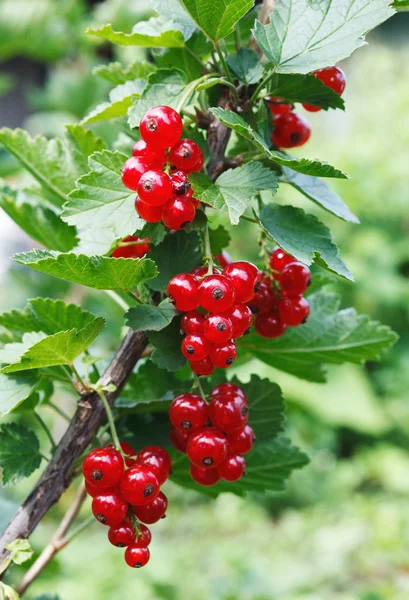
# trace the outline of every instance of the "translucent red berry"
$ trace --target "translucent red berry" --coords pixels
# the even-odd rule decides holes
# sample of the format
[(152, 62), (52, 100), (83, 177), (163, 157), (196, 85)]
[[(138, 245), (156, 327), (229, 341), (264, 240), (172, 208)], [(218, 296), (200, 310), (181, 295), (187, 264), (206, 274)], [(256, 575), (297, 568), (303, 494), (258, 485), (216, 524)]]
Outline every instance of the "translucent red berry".
[(186, 393), (178, 396), (172, 401), (169, 411), (169, 417), (172, 424), (179, 429), (191, 432), (204, 426), (208, 418), (208, 407), (205, 401), (199, 396), (195, 394)]
[(142, 506), (134, 506), (133, 508), (135, 516), (141, 521), (146, 524), (151, 524), (155, 523), (165, 516), (168, 504), (167, 498), (163, 492), (159, 492), (158, 496), (151, 502)]
[(295, 296), (302, 295), (307, 289), (311, 282), (311, 272), (306, 266), (299, 262), (293, 262), (284, 267), (279, 276), (279, 281), (282, 294), (286, 296)]
[(181, 196), (186, 196), (190, 197), (193, 195), (193, 191), (191, 185), (187, 176), (183, 171), (177, 171), (171, 176), (172, 190), (174, 195)]
[(229, 264), (233, 262), (229, 254), (228, 254), (224, 249), (221, 254), (217, 255), (214, 256), (218, 263), (222, 268), (224, 268)]
[(121, 523), (111, 527), (108, 532), (108, 536), (109, 542), (113, 545), (117, 547), (126, 547), (134, 543), (135, 543), (136, 535), (130, 521), (126, 520)]
[(309, 303), (303, 296), (292, 296), (290, 297), (280, 299), (278, 303), (278, 311), (281, 321), (286, 325), (296, 327), (306, 322), (310, 312)]
[(167, 148), (174, 145), (181, 136), (183, 128), (183, 124), (179, 114), (173, 108), (166, 106), (158, 106), (149, 110), (142, 118), (140, 124), (140, 132), (141, 136), (154, 150)]
[(150, 553), (149, 548), (135, 544), (127, 547), (125, 554), (125, 560), (128, 565), (133, 568), (140, 568), (146, 565), (149, 561), (150, 557)]
[(272, 97), (268, 97), (264, 99), (270, 111), (273, 115), (277, 115), (286, 113), (291, 111), (294, 106), (290, 103), (286, 103), (282, 98)]
[(194, 464), (190, 464), (190, 474), (193, 480), (200, 485), (205, 486), (212, 486), (218, 483), (221, 478), (218, 472), (217, 468), (206, 468), (198, 467)]
[(235, 344), (233, 340), (224, 344), (213, 345), (210, 351), (209, 356), (210, 360), (216, 367), (223, 368), (227, 368), (232, 365), (235, 361), (237, 356), (237, 349)]
[(128, 188), (134, 191), (137, 190), (140, 179), (145, 172), (149, 170), (149, 164), (140, 157), (130, 157), (124, 164), (121, 175), (123, 184)]
[(228, 317), (232, 324), (232, 338), (236, 339), (241, 337), (248, 331), (252, 324), (253, 318), (252, 312), (248, 306), (244, 304), (234, 304), (229, 310), (224, 313), (224, 316)]
[(102, 493), (102, 492), (107, 493), (113, 492), (117, 491), (117, 487), (107, 488), (102, 489), (94, 486), (92, 483), (85, 479), (85, 487), (87, 492), (89, 496), (94, 497)]
[(150, 544), (152, 539), (152, 535), (150, 530), (147, 526), (143, 524), (139, 524), (139, 532), (137, 532), (136, 544), (141, 547), (148, 547)]
[(181, 139), (170, 149), (169, 156), (169, 160), (176, 168), (188, 173), (193, 172), (193, 171), (198, 163), (203, 160), (203, 153), (199, 146), (191, 139)]
[(226, 433), (240, 429), (241, 429), (246, 425), (248, 418), (248, 407), (247, 403), (241, 395), (235, 394), (227, 394), (225, 395), (219, 395), (213, 399), (209, 406), (209, 415), (213, 426)]
[(247, 398), (243, 389), (236, 385), (228, 382), (217, 385), (210, 393), (211, 398), (215, 398), (221, 395), (227, 395), (232, 394), (241, 396), (247, 403)]
[(226, 266), (223, 271), (224, 276), (230, 279), (234, 286), (236, 291), (236, 303), (244, 303), (248, 302), (252, 299), (260, 284), (260, 273), (257, 267), (251, 263), (246, 261), (236, 261)]
[(126, 455), (125, 462), (128, 467), (133, 465), (135, 462), (137, 456), (137, 452), (136, 451), (131, 445), (126, 442), (120, 442), (120, 445), (123, 453)]
[(173, 277), (169, 282), (167, 288), (167, 292), (169, 299), (179, 311), (187, 312), (196, 309), (199, 305), (199, 297), (198, 292), (199, 284), (197, 280), (193, 275), (183, 273)]
[(92, 511), (96, 519), (103, 524), (111, 527), (120, 524), (125, 518), (128, 511), (128, 504), (119, 492), (114, 491), (108, 492), (101, 491), (101, 493), (93, 498), (92, 505)]
[(290, 263), (295, 262), (294, 258), (279, 247), (275, 247), (270, 256), (269, 261), (269, 265), (272, 270), (277, 272), (277, 274), (273, 273), (274, 279), (278, 279), (278, 273), (280, 273), (286, 265)]
[(160, 485), (164, 484), (168, 478), (171, 470), (171, 460), (167, 451), (163, 448), (159, 446), (148, 446), (139, 451), (137, 458), (137, 464), (146, 466), (152, 470), (157, 476)]
[(256, 439), (253, 428), (247, 424), (241, 429), (231, 432), (227, 434), (227, 439), (228, 449), (231, 453), (238, 454), (245, 454), (249, 452), (253, 447), (254, 443)]
[(342, 69), (336, 66), (327, 67), (314, 72), (314, 76), (322, 81), (326, 86), (331, 88), (335, 92), (340, 95), (344, 92), (346, 85), (346, 79), (345, 74)]
[(232, 338), (233, 330), (232, 324), (230, 320), (225, 316), (221, 315), (212, 314), (207, 316), (204, 323), (203, 332), (206, 338), (211, 342), (217, 344), (226, 342)]
[(166, 203), (172, 197), (172, 187), (170, 177), (164, 172), (156, 170), (147, 170), (140, 178), (137, 189), (138, 195), (141, 200), (146, 203), (155, 206), (160, 206)]
[(199, 303), (204, 309), (210, 312), (215, 313), (225, 312), (227, 310), (235, 303), (236, 297), (236, 292), (233, 283), (226, 277), (222, 275), (217, 275), (213, 274), (205, 277), (201, 282), (198, 289)]
[(203, 376), (207, 376), (213, 373), (215, 369), (215, 367), (209, 357), (207, 357), (200, 361), (193, 361), (189, 362), (190, 367), (192, 371), (198, 375)]
[(225, 457), (227, 453), (227, 445), (226, 436), (220, 431), (213, 427), (205, 427), (192, 434), (189, 439), (187, 447), (187, 454), (191, 462), (197, 466), (203, 468), (207, 468), (216, 467)]
[(254, 298), (248, 303), (249, 309), (250, 307), (252, 313), (257, 314), (263, 314), (268, 312), (272, 310), (274, 305), (275, 299), (275, 293), (271, 283), (265, 280), (261, 282), (259, 290), (255, 293)]
[(171, 230), (182, 230), (189, 226), (195, 217), (196, 209), (193, 202), (187, 196), (174, 196), (168, 200), (163, 207), (162, 218), (163, 223)]
[(267, 338), (273, 339), (279, 337), (284, 334), (286, 328), (286, 324), (282, 321), (280, 317), (277, 313), (277, 311), (272, 311), (268, 313), (262, 314), (256, 316), (255, 325), (256, 332), (261, 336)]
[(172, 425), (170, 429), (169, 436), (172, 445), (179, 451), (186, 454), (187, 445), (190, 434), (190, 430), (182, 430), (178, 427)]
[(148, 204), (144, 202), (138, 197), (136, 197), (135, 202), (135, 209), (139, 216), (149, 223), (156, 223), (162, 221), (162, 214), (163, 206), (156, 206)]
[(159, 169), (160, 170), (166, 162), (166, 156), (163, 150), (156, 152), (142, 139), (134, 144), (132, 151), (132, 155), (136, 157), (141, 157), (149, 166), (149, 168)]
[(228, 454), (222, 462), (217, 468), (219, 474), (222, 479), (229, 482), (233, 482), (237, 481), (245, 474), (246, 468), (246, 464), (245, 459), (241, 456), (237, 454)]
[[(123, 239), (121, 243), (128, 243), (131, 245), (125, 246), (119, 246), (112, 252), (111, 256), (115, 258), (141, 258), (146, 255), (149, 251), (149, 240), (146, 238), (142, 240), (136, 236), (128, 236)], [(131, 242), (147, 242), (145, 243), (133, 244)]]
[(302, 116), (292, 112), (277, 115), (273, 120), (274, 130), (271, 138), (274, 144), (279, 148), (289, 148), (301, 146), (307, 142), (311, 134), (311, 124)]
[(201, 313), (197, 311), (191, 311), (182, 316), (181, 322), (181, 334), (184, 335), (192, 333), (202, 333), (205, 320), (205, 316)]
[(156, 497), (159, 492), (160, 488), (159, 480), (153, 471), (148, 467), (143, 465), (135, 464), (128, 469), (123, 475), (120, 482), (120, 491), (124, 499), (132, 505), (143, 505), (149, 503)]
[(113, 487), (118, 484), (124, 471), (124, 463), (121, 455), (115, 448), (103, 447), (91, 451), (84, 460), (82, 468), (84, 477), (89, 482), (95, 487), (101, 489)]
[[(192, 271), (192, 275), (193, 275), (199, 279), (201, 279), (207, 276), (208, 274), (208, 267), (206, 266), (199, 266), (201, 267), (197, 267)], [(213, 268), (213, 274), (216, 275), (221, 275), (221, 270), (217, 269), (218, 268)]]
[(211, 349), (211, 344), (208, 340), (203, 334), (199, 333), (193, 333), (186, 336), (183, 340), (181, 346), (181, 350), (183, 355), (190, 361), (200, 361), (207, 357)]

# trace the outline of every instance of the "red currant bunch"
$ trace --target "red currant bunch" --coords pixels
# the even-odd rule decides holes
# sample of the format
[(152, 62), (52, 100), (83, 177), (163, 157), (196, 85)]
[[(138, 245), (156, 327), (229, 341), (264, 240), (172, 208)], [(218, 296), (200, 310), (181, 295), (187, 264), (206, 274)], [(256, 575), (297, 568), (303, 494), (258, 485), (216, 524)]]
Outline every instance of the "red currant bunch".
[(112, 252), (111, 256), (115, 258), (141, 258), (148, 253), (150, 248), (149, 245), (150, 240), (147, 238), (141, 240), (138, 236), (127, 236), (121, 241), (119, 246)]
[(148, 547), (151, 540), (151, 533), (146, 525), (154, 523), (164, 517), (167, 507), (167, 498), (160, 488), (167, 481), (171, 468), (171, 459), (166, 450), (158, 446), (151, 446), (143, 448), (138, 452), (126, 442), (121, 442), (121, 452), (112, 445), (97, 448), (88, 453), (83, 463), (83, 472), (87, 492), (92, 498), (92, 512), (99, 522), (109, 527), (108, 538), (111, 544), (118, 547), (125, 547), (125, 560), (128, 565), (135, 568), (143, 567), (149, 560), (150, 556)]
[(311, 282), (311, 274), (309, 269), (277, 246), (272, 252), (269, 258), (270, 273), (264, 273), (259, 289), (247, 305), (255, 316), (255, 329), (260, 336), (267, 338), (276, 338), (282, 336), (288, 326), (296, 327), (306, 322), (309, 315), (309, 303), (303, 296)]
[(236, 385), (229, 383), (224, 383), (214, 388), (210, 394), (208, 401), (197, 395), (188, 393), (180, 395), (173, 400), (169, 413), (171, 424), (170, 439), (175, 448), (181, 452), (187, 454), (190, 461), (190, 473), (193, 480), (200, 485), (209, 486), (217, 484), (221, 479), (230, 482), (238, 481), (245, 473), (246, 465), (243, 455), (247, 453), (252, 449), (255, 439), (254, 431), (248, 424), (249, 413), (247, 400), (244, 391)]
[(178, 310), (184, 312), (181, 322), (181, 333), (184, 337), (181, 347), (182, 353), (188, 360), (193, 371), (199, 375), (210, 375), (216, 367), (227, 368), (234, 363), (237, 355), (235, 339), (242, 337), (249, 329), (252, 323), (252, 313), (246, 304), (253, 298), (260, 285), (260, 273), (256, 266), (246, 261), (229, 262), (229, 258), (226, 253), (221, 262), (226, 262), (222, 272), (216, 268), (210, 274), (207, 267), (198, 267), (191, 273), (184, 273), (177, 275), (170, 280), (167, 289), (168, 297)]
[[(344, 72), (340, 68), (336, 66), (331, 66), (333, 67), (328, 67), (318, 70), (313, 73), (314, 76), (322, 81), (323, 84), (330, 88), (335, 92), (340, 95), (344, 92), (346, 85), (346, 80)], [(318, 112), (322, 108), (308, 104), (303, 104), (303, 106), (307, 111), (312, 112)]]
[(193, 140), (185, 138), (180, 140), (184, 126), (181, 117), (173, 108), (166, 106), (156, 106), (148, 111), (143, 117), (140, 123), (140, 134), (142, 139), (133, 146), (132, 156), (125, 163), (122, 170), (122, 180), (125, 186), (137, 192), (135, 203), (135, 209), (139, 216), (149, 223), (162, 222), (171, 230), (180, 230), (185, 228), (193, 221), (200, 202), (193, 197), (193, 191), (187, 176), (189, 173), (198, 172), (203, 168), (204, 162), (203, 152)]

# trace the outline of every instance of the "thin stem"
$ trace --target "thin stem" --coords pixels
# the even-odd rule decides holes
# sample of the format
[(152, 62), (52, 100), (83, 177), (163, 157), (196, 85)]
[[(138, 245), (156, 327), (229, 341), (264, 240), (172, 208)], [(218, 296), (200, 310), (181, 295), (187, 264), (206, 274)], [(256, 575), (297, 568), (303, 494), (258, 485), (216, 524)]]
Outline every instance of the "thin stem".
[(274, 67), (264, 78), (257, 87), (252, 96), (250, 100), (252, 104), (253, 103), (257, 100), (259, 94), (271, 78), (275, 75), (276, 69), (278, 67)]
[(71, 421), (71, 418), (61, 409), (56, 405), (50, 401), (48, 401), (47, 404), (50, 407), (60, 416), (64, 419), (69, 422)]
[(236, 102), (238, 103), (239, 99), (236, 87), (235, 88), (234, 83), (228, 66), (223, 53), (220, 47), (219, 43), (215, 42), (214, 44), (216, 51), (218, 55), (225, 75), (231, 84), (232, 84)]
[(198, 390), (200, 394), (200, 395), (206, 402), (206, 396), (200, 382), (198, 375), (195, 372), (194, 375), (195, 386)]
[(77, 370), (74, 364), (72, 363), (70, 366), (71, 369), (77, 380), (81, 385), (85, 391), (88, 390), (88, 387)]
[(128, 296), (130, 296), (133, 300), (139, 304), (144, 304), (140, 298), (137, 297), (135, 293), (130, 290), (129, 290), (125, 292)]
[(241, 35), (240, 31), (239, 24), (236, 24), (235, 31), (235, 39), (236, 51), (238, 52), (240, 49), (242, 45)]
[[(91, 367), (98, 381), (100, 378), (100, 374), (98, 369), (95, 363), (93, 361), (91, 364)], [(88, 350), (86, 349), (84, 352), (85, 355), (90, 358), (91, 356)]]
[(104, 406), (106, 413), (111, 433), (112, 438), (116, 449), (120, 452), (123, 457), (125, 462), (125, 456), (122, 450), (113, 417), (112, 413), (111, 408), (105, 395), (102, 389), (96, 389), (96, 393), (97, 392)]
[(211, 72), (194, 81), (189, 85), (187, 86), (186, 91), (180, 100), (175, 110), (180, 113), (191, 95), (200, 84), (210, 78), (214, 76)]
[(56, 444), (50, 431), (48, 427), (42, 418), (37, 411), (34, 411), (34, 415), (40, 425), (46, 434), (50, 442), (51, 446), (52, 453), (54, 453), (56, 448)]
[(213, 266), (214, 266), (212, 253), (211, 248), (210, 240), (209, 227), (207, 222), (206, 225), (204, 232), (205, 255), (205, 257), (204, 258), (208, 260), (208, 275), (211, 275), (213, 272)]
[(245, 215), (241, 215), (240, 218), (241, 219), (243, 219), (252, 223), (259, 224), (259, 221), (257, 219), (250, 217), (249, 217)]
[(127, 311), (130, 307), (130, 305), (115, 292), (112, 290), (105, 290), (105, 293), (120, 306), (123, 310)]

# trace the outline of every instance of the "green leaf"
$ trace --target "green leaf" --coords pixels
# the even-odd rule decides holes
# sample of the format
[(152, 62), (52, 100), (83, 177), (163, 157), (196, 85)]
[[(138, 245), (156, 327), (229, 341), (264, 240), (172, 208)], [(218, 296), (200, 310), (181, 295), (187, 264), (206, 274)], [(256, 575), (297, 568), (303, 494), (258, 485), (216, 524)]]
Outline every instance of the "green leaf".
[(304, 175), (286, 167), (282, 167), (284, 179), (282, 181), (289, 184), (305, 196), (333, 214), (346, 221), (354, 223), (359, 223), (359, 219), (352, 213), (348, 207), (336, 193), (330, 189), (327, 183), (321, 179), (314, 176)]
[(329, 108), (337, 109), (345, 109), (344, 101), (340, 95), (335, 92), (329, 87), (323, 84), (321, 80), (312, 75), (292, 74), (276, 74), (272, 79), (269, 86), (270, 94), (275, 97), (278, 97), (293, 103), (298, 102), (318, 106), (325, 110)]
[(369, 0), (363, 4), (360, 0), (329, 0), (319, 3), (313, 3), (309, 0), (298, 0), (294, 3), (290, 0), (278, 0), (270, 16), (270, 23), (263, 25), (257, 20), (253, 32), (256, 40), (264, 54), (280, 73), (306, 73), (334, 64), (347, 57), (355, 50), (365, 44), (365, 35), (371, 30), (394, 14), (394, 10), (389, 5), (389, 0)]
[(308, 175), (315, 176), (340, 178), (344, 179), (349, 178), (347, 174), (339, 170), (324, 162), (302, 158), (290, 157), (283, 153), (278, 151), (270, 150), (260, 134), (253, 130), (251, 126), (238, 114), (223, 108), (211, 108), (210, 110), (217, 119), (252, 143), (258, 150), (264, 154), (265, 158), (279, 165), (288, 167), (298, 172)]
[(227, 214), (233, 226), (239, 223), (240, 217), (250, 205), (252, 199), (257, 193), (268, 190), (274, 195), (278, 188), (278, 178), (275, 173), (258, 162), (251, 161), (244, 165), (234, 169), (230, 169), (221, 174), (214, 184), (204, 173), (194, 174), (189, 177), (195, 192), (195, 197)]
[(21, 479), (29, 476), (40, 466), (42, 458), (40, 452), (39, 440), (33, 432), (22, 426), (12, 423), (10, 424), (4, 424), (0, 426), (0, 456), (1, 478), (2, 485), (14, 484)]
[(158, 272), (153, 261), (147, 258), (137, 259), (111, 258), (112, 257), (78, 255), (71, 253), (65, 254), (40, 250), (34, 250), (29, 252), (14, 254), (11, 258), (19, 263), (41, 272), (76, 283), (97, 289), (128, 290), (151, 279), (155, 278)]
[(82, 120), (82, 124), (90, 124), (121, 117), (126, 116), (129, 108), (132, 104), (133, 98), (139, 98), (146, 84), (146, 80), (142, 79), (137, 79), (133, 81), (128, 81), (115, 87), (110, 93), (110, 101), (100, 104), (93, 110)]
[(3, 417), (11, 412), (29, 397), (36, 389), (40, 383), (41, 379), (36, 372), (30, 371), (32, 372), (24, 372), (13, 375), (6, 375), (0, 374), (0, 417)]
[(125, 67), (119, 62), (113, 62), (106, 65), (99, 65), (93, 69), (93, 74), (94, 74), (108, 81), (116, 86), (123, 84), (128, 81), (133, 81), (136, 79), (147, 79), (150, 74), (155, 71), (155, 66), (145, 61), (136, 61)]
[(161, 243), (165, 239), (167, 232), (167, 228), (161, 222), (157, 223), (146, 223), (140, 232), (137, 233), (140, 238), (149, 238), (151, 245), (155, 246)]
[(31, 196), (30, 191), (19, 190), (11, 188), (8, 184), (4, 183), (0, 188), (0, 206), (6, 213), (26, 234), (39, 243), (47, 248), (64, 252), (71, 250), (77, 244), (75, 228), (71, 227), (62, 221), (61, 219), (55, 212), (44, 206), (39, 205), (36, 199)]
[[(104, 140), (96, 135), (93, 131), (85, 129), (81, 124), (66, 125), (66, 133), (65, 140), (71, 157), (76, 166), (76, 180), (81, 174), (88, 172), (88, 159), (93, 153), (105, 150), (107, 146)], [(74, 186), (70, 186), (72, 191)]]
[(207, 37), (214, 42), (221, 40), (233, 31), (234, 26), (254, 5), (254, 0), (180, 0), (181, 3), (189, 13), (194, 21)]
[(179, 0), (150, 0), (155, 11), (166, 17), (172, 22), (173, 28), (182, 32), (185, 40), (188, 40), (192, 36), (196, 29), (196, 25), (186, 10), (184, 9)]
[(181, 343), (180, 324), (179, 319), (171, 321), (173, 322), (164, 329), (159, 332), (149, 332), (148, 336), (150, 342), (155, 348), (153, 353), (151, 359), (158, 367), (165, 369), (168, 371), (176, 371), (184, 367), (186, 363), (186, 360), (180, 350)]
[(247, 85), (258, 83), (263, 76), (264, 68), (256, 52), (247, 48), (240, 48), (237, 54), (228, 57), (227, 64), (242, 84)]
[(228, 246), (231, 240), (230, 234), (222, 225), (218, 225), (217, 229), (213, 229), (209, 228), (210, 245), (214, 255), (218, 255), (221, 254), (222, 250)]
[(241, 496), (248, 492), (281, 491), (285, 489), (285, 481), (290, 475), (293, 470), (305, 466), (308, 462), (308, 457), (296, 447), (292, 446), (289, 440), (283, 437), (278, 437), (272, 440), (259, 443), (257, 441), (252, 451), (246, 455), (246, 475), (235, 483), (221, 482), (212, 487), (197, 486), (191, 478), (189, 471), (189, 461), (186, 455), (176, 452), (172, 452), (172, 473), (171, 480), (184, 487), (191, 488), (213, 497), (224, 492), (231, 492)]
[[(102, 331), (106, 323), (104, 318), (98, 317), (81, 329), (72, 329), (68, 331), (61, 331), (58, 333), (44, 337), (32, 345), (31, 342), (33, 334), (24, 334), (22, 344), (12, 344), (13, 348), (13, 352), (20, 345), (21, 352), (18, 358), (14, 356), (10, 364), (2, 369), (0, 373), (12, 373), (27, 370), (67, 364), (71, 364), (78, 356), (83, 353)], [(6, 345), (1, 352), (1, 357), (7, 357), (10, 345)], [(26, 340), (30, 340), (29, 344)]]
[(313, 261), (320, 266), (352, 281), (355, 279), (338, 255), (339, 251), (332, 238), (331, 231), (313, 215), (305, 213), (301, 208), (290, 206), (283, 206), (276, 204), (270, 204), (263, 207), (260, 213), (260, 222), (268, 236), (276, 242), (287, 252), (303, 263), (310, 265)]
[[(20, 597), (14, 589), (7, 585), (2, 582), (0, 582), (0, 586), (1, 598), (5, 600), (18, 600), (21, 598)], [(8, 565), (8, 560), (6, 557), (6, 559), (2, 565), (0, 565), (0, 568), (4, 568), (3, 567), (5, 563)]]
[(63, 220), (69, 224), (78, 227), (81, 241), (80, 247), (81, 251), (88, 253), (95, 251), (95, 244), (91, 241), (99, 237), (98, 253), (106, 253), (110, 248), (114, 240), (121, 239), (143, 227), (145, 221), (138, 217), (134, 207), (135, 193), (124, 186), (121, 179), (121, 170), (127, 158), (123, 153), (106, 151), (94, 153), (89, 159), (89, 172), (77, 181), (77, 188), (69, 194), (69, 199), (64, 205)]
[(405, 11), (409, 10), (409, 0), (396, 0), (391, 4), (392, 8), (393, 8), (399, 11)]
[(359, 364), (380, 359), (381, 354), (396, 342), (397, 336), (390, 328), (359, 314), (352, 308), (339, 310), (339, 299), (337, 295), (321, 291), (308, 297), (311, 310), (307, 323), (297, 328), (288, 328), (282, 337), (275, 339), (265, 339), (253, 333), (238, 340), (241, 351), (245, 351), (269, 365), (307, 380), (320, 382), (325, 381), (322, 363), (337, 364), (348, 362)]
[(34, 553), (32, 549), (28, 540), (24, 539), (18, 538), (9, 543), (5, 543), (4, 547), (11, 552), (11, 561), (18, 565), (21, 565), (32, 557)]
[(184, 272), (189, 272), (202, 263), (202, 258), (200, 250), (198, 234), (194, 232), (189, 234), (182, 231), (166, 237), (162, 243), (151, 249), (149, 255), (156, 265), (159, 272), (158, 276), (150, 280), (148, 284), (151, 289), (158, 291), (166, 290), (167, 285), (170, 279), (175, 275)]
[(186, 82), (184, 73), (175, 68), (171, 69), (159, 69), (149, 76), (148, 83), (143, 92), (140, 99), (133, 99), (133, 105), (128, 112), (130, 128), (138, 127), (142, 117), (152, 106), (165, 105), (176, 108), (181, 98), (186, 91)]
[(132, 408), (141, 404), (148, 404), (164, 402), (171, 402), (175, 397), (181, 393), (189, 391), (191, 387), (191, 380), (183, 381), (178, 380), (173, 374), (159, 367), (149, 360), (139, 368), (137, 372), (132, 374), (119, 398), (118, 398), (114, 406), (124, 408)]
[(86, 32), (115, 44), (122, 46), (136, 46), (150, 48), (165, 48), (182, 47), (184, 44), (184, 39), (181, 31), (173, 30), (153, 31), (146, 33), (135, 32), (130, 34), (114, 31), (111, 24), (106, 24), (100, 28), (94, 29), (88, 28)]
[(127, 318), (126, 325), (136, 331), (160, 331), (169, 325), (172, 320), (178, 313), (178, 312), (170, 302), (166, 299), (157, 306), (146, 304), (142, 305), (138, 305), (129, 309), (125, 316)]

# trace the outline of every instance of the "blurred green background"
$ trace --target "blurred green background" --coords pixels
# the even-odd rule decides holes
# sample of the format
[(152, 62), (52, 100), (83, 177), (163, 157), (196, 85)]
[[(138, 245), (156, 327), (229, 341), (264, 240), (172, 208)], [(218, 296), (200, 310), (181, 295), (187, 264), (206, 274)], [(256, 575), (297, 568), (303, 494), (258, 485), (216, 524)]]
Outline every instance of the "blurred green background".
[[(401, 13), (368, 37), (369, 44), (342, 65), (347, 75), (346, 112), (335, 111), (307, 114), (313, 125), (312, 140), (299, 154), (324, 159), (350, 173), (351, 181), (330, 181), (361, 220), (361, 226), (344, 223), (321, 211), (318, 215), (332, 228), (342, 255), (357, 279), (355, 286), (337, 281), (331, 286), (342, 294), (342, 306), (351, 305), (396, 329), (401, 339), (381, 364), (367, 364), (364, 370), (352, 365), (330, 369), (328, 385), (306, 383), (255, 362), (235, 370), (245, 380), (254, 371), (280, 383), (288, 403), (287, 418), (292, 438), (311, 455), (311, 465), (294, 474), (285, 493), (242, 498), (223, 494), (215, 502), (167, 483), (170, 505), (166, 520), (153, 527), (152, 560), (143, 571), (133, 572), (124, 564), (122, 553), (106, 543), (106, 531), (96, 523), (59, 554), (24, 596), (31, 600), (47, 593), (49, 600), (107, 600), (135, 598), (139, 600), (354, 600), (409, 599), (409, 209), (408, 182), (409, 144), (409, 14)], [(145, 52), (134, 48), (118, 49), (96, 43), (85, 35), (86, 26), (111, 22), (116, 29), (129, 31), (132, 24), (148, 15), (149, 3), (125, 0), (90, 2), (79, 0), (0, 0), (0, 125), (25, 127), (33, 134), (59, 135), (65, 123), (76, 122), (107, 96), (106, 82), (90, 74), (94, 66), (114, 59), (129, 63)], [(34, 246), (2, 212), (0, 216), (0, 310), (24, 306), (27, 298), (38, 296), (67, 297), (68, 287), (64, 282), (13, 266), (7, 257)], [(120, 311), (94, 293), (72, 289), (69, 298), (111, 318), (104, 342), (108, 350), (117, 346)], [(73, 495), (71, 489), (46, 517), (30, 540), (37, 553), (47, 543)], [(0, 531), (37, 478), (37, 474), (1, 494)], [(257, 258), (257, 242), (252, 242), (248, 223), (236, 227), (229, 250), (233, 257)], [(21, 178), (12, 159), (0, 147), (0, 175), (14, 181)], [(314, 206), (286, 189), (279, 201), (297, 204), (314, 213)], [(97, 132), (111, 141), (116, 139), (124, 123), (99, 126)], [(45, 410), (44, 416), (58, 439), (66, 425)], [(73, 410), (72, 400), (60, 390), (54, 400), (69, 412)], [(26, 567), (10, 569), (7, 582), (16, 584)], [(91, 510), (88, 500), (82, 514)]]

